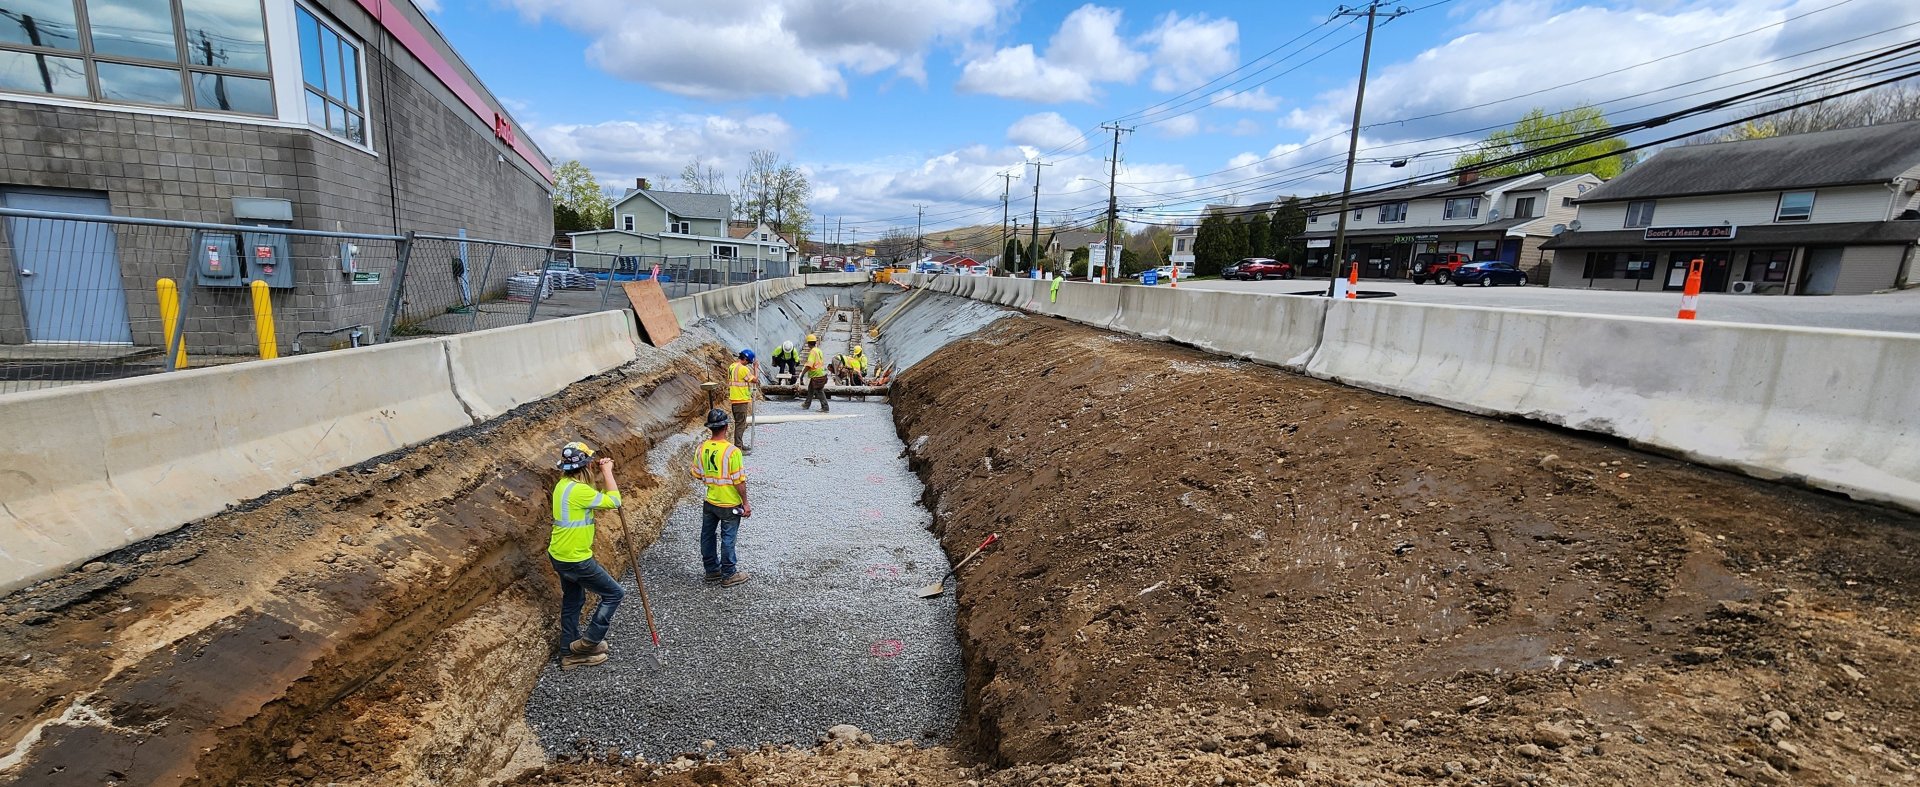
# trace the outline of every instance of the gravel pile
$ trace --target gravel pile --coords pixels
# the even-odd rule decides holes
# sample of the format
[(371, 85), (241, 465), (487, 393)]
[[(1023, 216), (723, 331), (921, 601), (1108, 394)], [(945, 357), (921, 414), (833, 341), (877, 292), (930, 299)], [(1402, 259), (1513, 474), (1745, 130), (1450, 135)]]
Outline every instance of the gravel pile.
[[(856, 417), (764, 425), (747, 463), (755, 515), (742, 523), (737, 552), (752, 581), (727, 589), (702, 582), (698, 540), (699, 502), (692, 498), (674, 512), (660, 541), (641, 558), (662, 640), (662, 666), (654, 666), (639, 597), (630, 591), (609, 638), (613, 656), (605, 665), (563, 672), (551, 661), (528, 703), (528, 719), (547, 751), (556, 755), (615, 748), (656, 760), (703, 750), (707, 740), (722, 748), (763, 743), (810, 743), (835, 724), (852, 724), (882, 740), (950, 740), (962, 705), (963, 670), (955, 634), (953, 594), (922, 601), (913, 591), (940, 578), (949, 565), (928, 528), (932, 516), (918, 504), (922, 487), (906, 466), (886, 403), (834, 401), (832, 414)], [(800, 412), (797, 402), (761, 402), (761, 413)]]

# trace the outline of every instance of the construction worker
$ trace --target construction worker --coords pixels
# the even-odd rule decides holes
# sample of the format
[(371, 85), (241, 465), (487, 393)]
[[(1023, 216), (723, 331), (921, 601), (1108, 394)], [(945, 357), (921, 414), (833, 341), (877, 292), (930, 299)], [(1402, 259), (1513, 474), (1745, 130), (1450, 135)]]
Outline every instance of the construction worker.
[(749, 580), (748, 572), (736, 570), (735, 546), (741, 519), (752, 515), (747, 496), (745, 470), (741, 451), (728, 441), (729, 417), (725, 410), (710, 410), (706, 423), (712, 436), (699, 447), (692, 470), (693, 476), (705, 484), (701, 531), (701, 552), (706, 581), (730, 587)]
[(844, 370), (846, 377), (846, 382), (851, 385), (863, 385), (867, 364), (863, 346), (856, 345), (850, 354), (838, 356), (839, 361)]
[(825, 391), (827, 380), (826, 362), (816, 335), (810, 334), (806, 337), (806, 351), (803, 371), (806, 387), (803, 403), (803, 409), (809, 409), (816, 397), (821, 402), (823, 414), (829, 412), (830, 408)]
[[(611, 458), (595, 458), (593, 449), (581, 442), (570, 442), (562, 448), (557, 466), (563, 476), (556, 484), (551, 496), (552, 529), (549, 546), (550, 562), (560, 581), (562, 592), (560, 629), (562, 642), (567, 643), (561, 666), (565, 669), (602, 664), (609, 658), (605, 640), (611, 621), (625, 594), (623, 589), (593, 557), (592, 548), (595, 532), (594, 511), (618, 509), (621, 500)], [(584, 633), (578, 628), (587, 590), (600, 598)]]
[(801, 359), (799, 351), (795, 349), (791, 341), (784, 341), (780, 347), (775, 349), (772, 355), (777, 374), (789, 377), (787, 381), (796, 384), (800, 383), (798, 375)]
[[(733, 421), (739, 433), (743, 433), (748, 427), (751, 404), (754, 394), (754, 388), (759, 379), (759, 371), (755, 361), (755, 353), (750, 349), (741, 349), (737, 355), (737, 359), (729, 368), (729, 402)], [(742, 446), (741, 451), (750, 453), (750, 447)]]

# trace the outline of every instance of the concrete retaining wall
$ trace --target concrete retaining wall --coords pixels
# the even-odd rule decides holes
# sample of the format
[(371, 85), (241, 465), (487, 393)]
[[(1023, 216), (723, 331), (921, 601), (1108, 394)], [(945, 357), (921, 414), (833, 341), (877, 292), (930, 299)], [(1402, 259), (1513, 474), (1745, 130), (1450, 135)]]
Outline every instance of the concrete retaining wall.
[(636, 330), (629, 311), (593, 314), (473, 333), (0, 396), (0, 568), (0, 594), (65, 571), (96, 557), (220, 511), (232, 504), (474, 424), (634, 359)]
[(690, 325), (703, 319), (723, 317), (751, 310), (758, 303), (766, 302), (807, 286), (843, 286), (867, 283), (871, 277), (866, 273), (842, 273), (808, 274), (770, 279), (759, 282), (720, 288), (673, 299), (669, 302), (683, 326)]
[(1380, 299), (1329, 302), (1316, 298), (1063, 282), (1058, 303), (1048, 303), (1044, 282), (911, 275), (909, 284), (1300, 370), (1317, 377), (1484, 414), (1516, 416), (1623, 438), (1646, 447), (1765, 478), (1787, 480), (1920, 511), (1920, 386), (1912, 383), (1920, 364), (1920, 335), (1397, 303)]

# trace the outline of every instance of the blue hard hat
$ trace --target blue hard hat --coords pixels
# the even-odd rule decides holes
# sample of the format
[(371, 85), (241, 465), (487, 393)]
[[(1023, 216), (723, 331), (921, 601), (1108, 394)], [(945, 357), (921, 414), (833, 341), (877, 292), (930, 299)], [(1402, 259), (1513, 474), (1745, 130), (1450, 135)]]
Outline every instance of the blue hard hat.
[(754, 352), (750, 349), (742, 349), (737, 355), (738, 358), (742, 360), (750, 363), (754, 361), (756, 356)]
[(718, 408), (710, 410), (706, 420), (706, 427), (711, 430), (723, 428), (729, 426), (731, 421), (730, 415), (724, 410)]

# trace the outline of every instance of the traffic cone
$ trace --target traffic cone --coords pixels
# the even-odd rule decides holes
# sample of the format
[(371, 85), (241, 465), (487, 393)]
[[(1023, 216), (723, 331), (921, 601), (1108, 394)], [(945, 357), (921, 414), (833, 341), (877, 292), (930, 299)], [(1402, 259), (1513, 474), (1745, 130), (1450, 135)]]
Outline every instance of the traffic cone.
[(1348, 279), (1349, 286), (1346, 296), (1349, 299), (1357, 299), (1357, 287), (1359, 276), (1359, 266), (1357, 262), (1353, 262)]
[(1696, 319), (1698, 298), (1701, 289), (1704, 264), (1703, 259), (1696, 258), (1689, 263), (1689, 271), (1686, 279), (1677, 319), (1688, 320)]

